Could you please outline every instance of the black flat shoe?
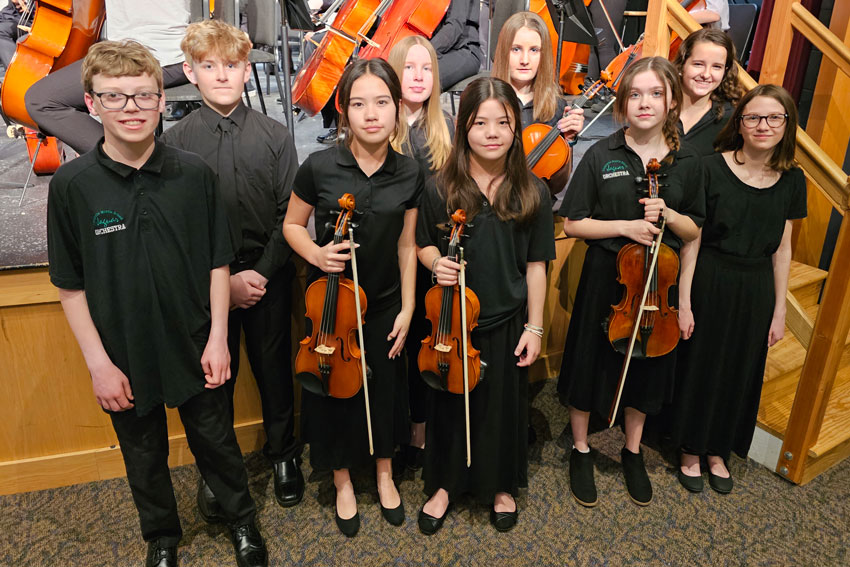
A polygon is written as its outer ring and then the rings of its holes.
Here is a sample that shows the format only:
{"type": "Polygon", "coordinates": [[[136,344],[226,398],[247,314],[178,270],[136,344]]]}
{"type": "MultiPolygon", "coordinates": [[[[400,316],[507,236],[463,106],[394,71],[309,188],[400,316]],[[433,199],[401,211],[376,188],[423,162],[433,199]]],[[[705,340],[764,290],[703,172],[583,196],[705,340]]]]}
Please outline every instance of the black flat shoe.
{"type": "Polygon", "coordinates": [[[392,509],[389,509],[383,506],[379,501],[381,512],[385,520],[390,524],[394,526],[399,526],[403,524],[405,519],[405,510],[402,502],[396,507],[392,509]]]}
{"type": "Polygon", "coordinates": [[[177,546],[160,546],[159,541],[152,541],[148,543],[148,548],[145,565],[147,567],[177,567],[178,563],[177,546]]]}
{"type": "Polygon", "coordinates": [[[518,511],[516,510],[512,512],[497,512],[493,509],[491,509],[489,518],[492,525],[500,532],[507,532],[514,528],[517,522],[518,515],[518,511]]]}
{"type": "Polygon", "coordinates": [[[424,507],[419,511],[418,520],[418,526],[421,533],[428,536],[433,535],[441,529],[451,507],[451,502],[442,517],[436,518],[424,512],[424,507]]]}
{"type": "Polygon", "coordinates": [[[709,470],[709,486],[715,491],[721,494],[728,494],[732,491],[734,483],[731,475],[728,477],[722,477],[712,474],[709,470]]]}
{"type": "Polygon", "coordinates": [[[215,496],[202,477],[199,480],[196,500],[199,513],[202,519],[209,524],[214,524],[223,522],[225,518],[220,506],[215,496]]]}
{"type": "Polygon", "coordinates": [[[231,527],[231,540],[234,547],[238,567],[267,567],[268,563],[268,558],[266,546],[263,538],[254,522],[252,522],[238,526],[231,527]]]}
{"type": "Polygon", "coordinates": [[[703,491],[704,487],[704,482],[702,476],[688,476],[679,469],[677,475],[678,480],[681,485],[690,492],[695,493],[699,493],[703,491]]]}
{"type": "Polygon", "coordinates": [[[623,472],[628,493],[633,502],[641,506],[647,506],[651,501],[653,496],[651,483],[646,471],[641,450],[636,455],[624,447],[621,451],[621,457],[623,468],[623,472]]]}
{"type": "Polygon", "coordinates": [[[359,511],[351,518],[343,520],[335,510],[335,519],[338,529],[347,537],[353,537],[358,533],[360,526],[360,520],[359,511]]]}
{"type": "Polygon", "coordinates": [[[296,505],[302,500],[304,492],[304,476],[296,459],[294,459],[273,464],[273,470],[275,494],[276,499],[279,505],[283,507],[291,507],[296,505]]]}
{"type": "Polygon", "coordinates": [[[595,507],[598,501],[594,477],[593,459],[591,453],[582,453],[578,449],[573,448],[570,455],[569,475],[570,483],[570,489],[573,496],[580,504],[586,507],[595,507]]]}

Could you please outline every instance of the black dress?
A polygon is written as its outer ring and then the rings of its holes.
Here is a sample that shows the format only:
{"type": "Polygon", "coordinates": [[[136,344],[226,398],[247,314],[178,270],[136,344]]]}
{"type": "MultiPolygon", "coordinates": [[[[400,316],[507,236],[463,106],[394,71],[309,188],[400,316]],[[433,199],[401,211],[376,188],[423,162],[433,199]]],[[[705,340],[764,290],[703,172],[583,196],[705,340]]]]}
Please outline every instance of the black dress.
{"type": "MultiPolygon", "coordinates": [[[[583,267],[568,330],[557,390],[563,404],[606,417],[613,400],[624,357],[610,346],[604,326],[613,305],[619,303],[625,289],[617,281],[616,258],[620,248],[631,241],[623,237],[586,241],[589,246],[583,267]]],[[[639,156],[626,145],[623,129],[590,147],[575,171],[559,213],[568,219],[627,220],[644,218],[644,207],[637,201],[644,196],[639,190],[646,187],[644,167],[639,156]]],[[[691,218],[699,227],[703,222],[705,205],[700,158],[686,143],[678,151],[670,153],[662,162],[660,195],[669,207],[691,218]]],[[[632,360],[620,407],[631,407],[647,414],[656,414],[672,395],[676,349],[662,357],[632,360]]],[[[683,242],[668,228],[662,241],[677,252],[683,242]]],[[[674,306],[678,295],[673,286],[669,299],[674,306]]]]}
{"type": "MultiPolygon", "coordinates": [[[[387,359],[392,342],[386,339],[401,308],[401,285],[397,254],[397,244],[403,228],[405,211],[416,207],[424,185],[424,175],[414,159],[398,154],[391,147],[382,167],[369,178],[361,171],[350,150],[341,145],[310,155],[299,169],[294,181],[293,192],[315,208],[315,223],[320,247],[331,241],[338,208],[337,199],[347,192],[355,196],[356,210],[364,213],[355,219],[359,224],[354,237],[360,245],[357,252],[359,282],[366,294],[368,303],[364,333],[367,363],[372,372],[369,386],[372,426],[375,455],[369,455],[363,390],[350,399],[321,397],[302,389],[302,439],[310,445],[311,465],[320,470],[352,468],[372,463],[374,458],[392,458],[396,445],[407,442],[409,435],[407,379],[403,357],[387,359]]],[[[314,269],[313,279],[323,275],[314,269]]],[[[349,264],[345,273],[351,277],[349,264]]]]}
{"type": "Polygon", "coordinates": [[[732,172],[720,153],[704,159],[707,214],[691,292],[691,300],[695,321],[694,332],[690,340],[680,342],[678,376],[673,406],[673,439],[690,453],[715,455],[728,458],[732,450],[744,458],[748,453],[756,422],[767,352],[767,338],[775,304],[774,279],[772,256],[779,247],[787,219],[806,217],[806,187],[803,172],[797,168],[784,172],[778,182],[770,187],[759,189],[745,184],[732,172]]]}
{"type": "MultiPolygon", "coordinates": [[[[484,198],[481,210],[470,222],[463,244],[467,263],[467,286],[478,294],[481,307],[478,327],[472,332],[472,342],[487,365],[483,379],[470,394],[471,436],[471,468],[466,467],[465,422],[463,396],[434,390],[428,403],[425,457],[423,475],[425,492],[430,496],[440,488],[447,490],[452,500],[465,493],[470,493],[482,503],[490,505],[496,493],[505,492],[517,496],[519,488],[527,486],[527,466],[528,384],[527,369],[516,366],[517,358],[513,353],[520,338],[526,318],[527,287],[525,270],[528,262],[547,261],[555,257],[548,192],[541,181],[539,185],[541,205],[535,218],[526,226],[500,221],[484,198]]],[[[437,246],[444,255],[447,247],[446,232],[439,228],[449,220],[446,202],[431,183],[423,196],[417,228],[417,246],[437,246]]]]}
{"type": "Polygon", "coordinates": [[[733,112],[734,108],[728,103],[719,103],[713,101],[711,107],[689,131],[685,135],[681,119],[677,124],[680,140],[688,143],[700,156],[708,156],[715,153],[714,147],[714,143],[718,135],[729,120],[733,112]],[[718,105],[722,109],[719,119],[717,115],[718,105]]]}

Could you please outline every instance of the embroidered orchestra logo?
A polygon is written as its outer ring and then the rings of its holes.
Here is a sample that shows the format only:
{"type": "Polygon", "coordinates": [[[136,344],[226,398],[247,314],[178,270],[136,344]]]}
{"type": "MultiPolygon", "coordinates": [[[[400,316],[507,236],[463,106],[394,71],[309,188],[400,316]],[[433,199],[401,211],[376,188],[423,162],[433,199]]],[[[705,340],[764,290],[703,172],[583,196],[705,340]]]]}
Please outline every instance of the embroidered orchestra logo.
{"type": "Polygon", "coordinates": [[[101,210],[95,214],[92,220],[95,235],[99,236],[122,230],[126,230],[126,226],[124,223],[124,217],[115,211],[109,210],[101,210]]]}
{"type": "Polygon", "coordinates": [[[630,176],[627,165],[622,160],[610,160],[602,167],[602,177],[604,180],[618,177],[630,176]]]}

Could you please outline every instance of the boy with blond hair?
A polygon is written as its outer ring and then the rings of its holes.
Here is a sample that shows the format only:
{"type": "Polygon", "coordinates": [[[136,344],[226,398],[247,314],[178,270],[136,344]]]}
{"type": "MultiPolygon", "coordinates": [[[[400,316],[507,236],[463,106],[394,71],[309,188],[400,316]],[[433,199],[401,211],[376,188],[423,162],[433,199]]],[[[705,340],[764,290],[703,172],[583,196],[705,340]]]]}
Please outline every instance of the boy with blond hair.
{"type": "Polygon", "coordinates": [[[213,172],[195,155],[155,142],[154,133],[164,106],[161,66],[146,48],[134,41],[102,42],[92,46],[82,65],[86,106],[103,123],[104,137],[93,150],[62,166],[51,180],[48,201],[48,248],[51,280],[59,289],[60,302],[90,370],[95,398],[110,417],[120,445],[144,540],[148,542],[147,567],[177,566],[176,548],[182,533],[168,467],[168,433],[164,405],[177,408],[199,468],[220,498],[240,567],[267,565],[265,545],[255,523],[256,509],[247,487],[247,475],[232,424],[227,418],[228,397],[222,387],[230,377],[227,332],[229,268],[233,256],[226,219],[213,172]]]}
{"type": "MultiPolygon", "coordinates": [[[[230,305],[228,341],[231,355],[231,379],[225,387],[230,397],[230,415],[232,419],[234,383],[238,372],[240,339],[244,329],[248,359],[260,393],[266,439],[264,454],[272,465],[274,489],[277,502],[284,507],[295,506],[303,497],[304,481],[299,465],[300,447],[294,436],[294,403],[291,364],[291,283],[294,273],[291,249],[283,237],[282,228],[293,180],[298,167],[296,150],[289,132],[282,124],[243,105],[241,96],[251,71],[248,59],[252,43],[243,31],[216,19],[190,24],[181,45],[185,56],[184,71],[189,80],[197,86],[203,99],[203,106],[163,134],[162,140],[167,144],[199,154],[218,175],[223,200],[227,211],[236,258],[230,265],[230,305]]],[[[221,516],[216,499],[202,478],[197,497],[199,511],[208,522],[221,521],[221,516]]]]}

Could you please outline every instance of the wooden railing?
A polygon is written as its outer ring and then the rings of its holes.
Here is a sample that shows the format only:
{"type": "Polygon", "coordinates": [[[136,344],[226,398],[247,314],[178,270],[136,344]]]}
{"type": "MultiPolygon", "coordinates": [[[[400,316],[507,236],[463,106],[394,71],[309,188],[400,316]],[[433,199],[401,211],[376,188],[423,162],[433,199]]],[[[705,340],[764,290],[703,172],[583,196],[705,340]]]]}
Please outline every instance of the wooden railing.
{"type": "MultiPolygon", "coordinates": [[[[823,423],[825,411],[845,347],[845,341],[850,329],[850,226],[845,221],[840,229],[817,317],[814,324],[791,293],[787,298],[787,326],[807,351],[776,471],[793,482],[803,482],[812,476],[805,469],[808,451],[816,442],[823,423]]],[[[794,30],[799,32],[823,53],[822,76],[829,61],[846,76],[842,79],[850,78],[850,50],[835,33],[825,26],[796,0],[776,0],[768,40],[770,47],[766,54],[760,79],[762,83],[782,84],[788,59],[794,30]]],[[[843,215],[850,207],[850,180],[835,159],[843,159],[850,130],[844,120],[841,133],[833,133],[833,147],[828,151],[803,129],[798,127],[796,159],[808,178],[810,188],[815,187],[831,206],[843,215]]],[[[676,0],[649,0],[643,56],[667,56],[671,31],[683,37],[701,27],[676,0]]],[[[843,32],[845,41],[850,39],[850,8],[846,2],[836,4],[833,14],[834,27],[843,32]]],[[[752,88],[758,83],[739,66],[739,76],[746,89],[752,88]]],[[[832,89],[821,93],[831,104],[836,97],[832,89]]],[[[816,91],[816,104],[823,104],[816,91]]]]}

